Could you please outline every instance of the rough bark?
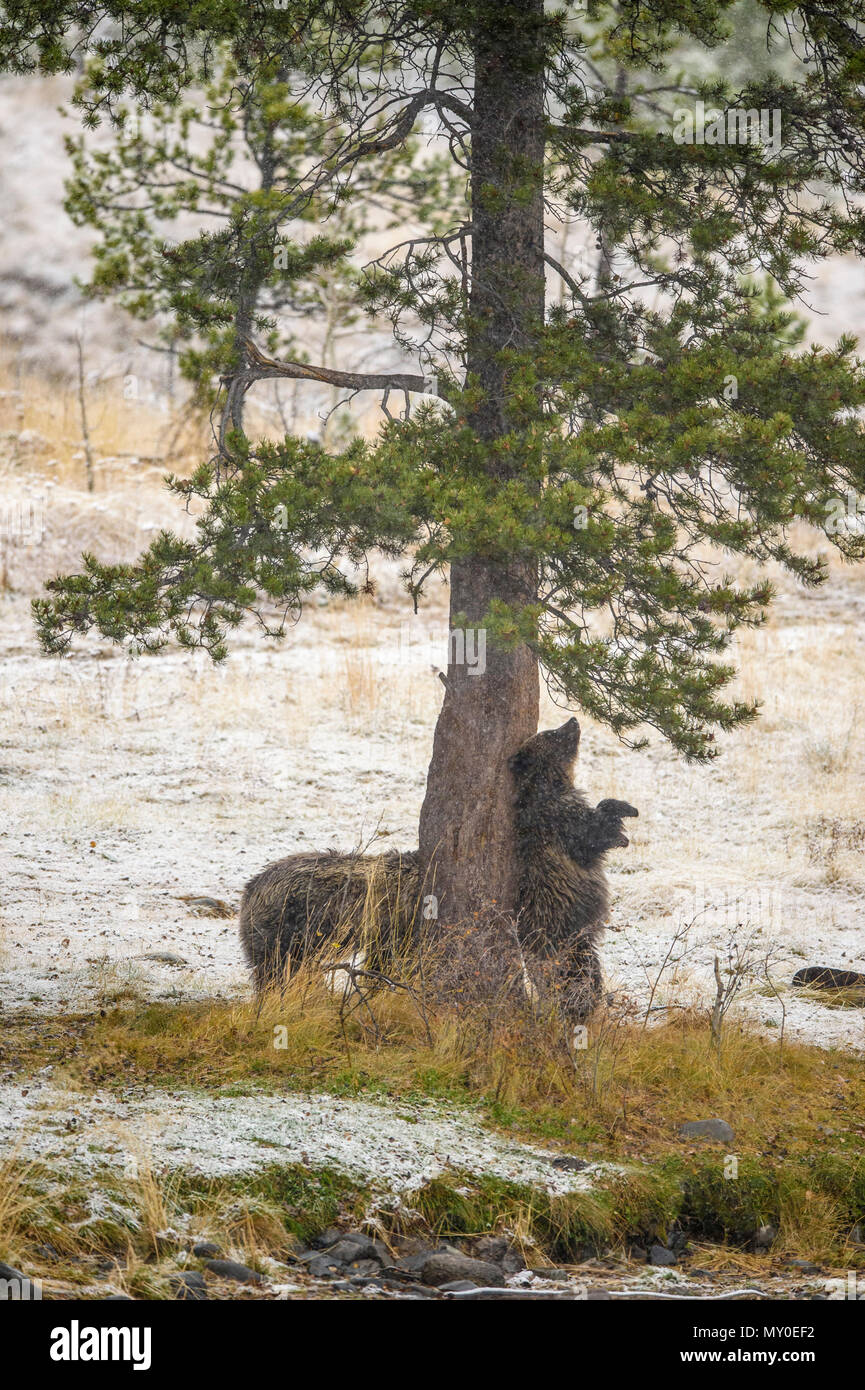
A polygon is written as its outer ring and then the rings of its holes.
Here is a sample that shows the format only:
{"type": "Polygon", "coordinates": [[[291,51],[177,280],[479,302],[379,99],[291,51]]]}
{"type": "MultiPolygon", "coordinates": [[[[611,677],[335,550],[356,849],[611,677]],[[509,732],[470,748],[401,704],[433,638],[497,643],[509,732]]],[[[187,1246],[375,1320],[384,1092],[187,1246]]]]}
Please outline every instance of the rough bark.
{"type": "MultiPolygon", "coordinates": [[[[479,378],[485,399],[470,423],[483,438],[491,441],[514,427],[508,413],[506,371],[500,355],[504,349],[529,350],[544,314],[543,192],[544,127],[542,26],[544,0],[529,0],[524,5],[504,5],[476,40],[472,139],[472,274],[469,310],[468,373],[479,378]]],[[[421,862],[427,890],[437,896],[440,922],[460,921],[494,903],[505,912],[514,908],[515,862],[509,756],[537,730],[539,691],[537,661],[527,646],[506,652],[487,642],[485,673],[474,674],[451,645],[446,692],[437,725],[419,831],[421,862]]],[[[538,586],[534,565],[518,558],[506,564],[479,555],[451,565],[450,628],[479,628],[493,598],[521,605],[532,599],[538,586]]]]}

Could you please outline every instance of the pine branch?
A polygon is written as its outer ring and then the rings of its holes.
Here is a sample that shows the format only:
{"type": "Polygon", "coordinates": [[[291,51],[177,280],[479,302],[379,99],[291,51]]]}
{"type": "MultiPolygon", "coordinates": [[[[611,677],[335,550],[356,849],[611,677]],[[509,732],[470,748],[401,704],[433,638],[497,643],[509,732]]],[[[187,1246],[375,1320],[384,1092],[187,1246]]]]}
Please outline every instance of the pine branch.
{"type": "Polygon", "coordinates": [[[289,361],[281,362],[266,356],[250,338],[244,341],[249,363],[235,373],[228,374],[220,379],[225,384],[240,384],[245,386],[262,379],[283,378],[314,381],[355,390],[390,390],[439,396],[440,392],[430,389],[435,377],[408,373],[390,372],[347,372],[316,365],[289,361]]]}

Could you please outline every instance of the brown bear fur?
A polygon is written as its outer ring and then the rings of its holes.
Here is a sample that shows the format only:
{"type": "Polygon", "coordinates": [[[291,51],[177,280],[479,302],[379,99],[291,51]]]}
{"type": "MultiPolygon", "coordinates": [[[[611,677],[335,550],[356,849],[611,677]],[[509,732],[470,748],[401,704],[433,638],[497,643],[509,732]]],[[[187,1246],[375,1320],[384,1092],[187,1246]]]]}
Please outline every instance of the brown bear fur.
{"type": "Polygon", "coordinates": [[[607,850],[630,844],[622,828],[622,818],[639,814],[625,801],[604,800],[594,809],[572,783],[580,739],[580,726],[573,718],[558,729],[537,734],[510,759],[509,767],[516,785],[515,822],[519,868],[518,891],[518,933],[529,976],[537,987],[542,981],[558,995],[565,1013],[576,1021],[586,1016],[597,1002],[603,985],[597,944],[609,912],[609,892],[603,863],[607,850]]]}
{"type": "MultiPolygon", "coordinates": [[[[628,845],[621,818],[638,814],[627,802],[606,800],[593,809],[572,782],[580,736],[579,724],[573,718],[559,729],[543,732],[527,742],[508,762],[516,790],[514,805],[517,855],[519,859],[517,936],[532,984],[550,980],[566,1014],[575,1021],[586,1016],[598,999],[602,981],[596,943],[608,914],[609,896],[602,862],[609,848],[628,845]]],[[[379,857],[330,853],[295,855],[269,865],[246,885],[241,905],[240,938],[259,993],[320,946],[339,941],[349,953],[374,941],[371,968],[384,969],[388,956],[411,940],[419,925],[421,892],[418,852],[389,852],[379,857]]]]}
{"type": "Polygon", "coordinates": [[[240,938],[258,994],[283,976],[288,969],[324,946],[346,946],[346,959],[359,949],[374,946],[374,968],[386,968],[390,954],[398,950],[412,930],[419,893],[418,853],[393,851],[377,856],[331,852],[294,855],[270,864],[245,886],[240,909],[240,938]]]}

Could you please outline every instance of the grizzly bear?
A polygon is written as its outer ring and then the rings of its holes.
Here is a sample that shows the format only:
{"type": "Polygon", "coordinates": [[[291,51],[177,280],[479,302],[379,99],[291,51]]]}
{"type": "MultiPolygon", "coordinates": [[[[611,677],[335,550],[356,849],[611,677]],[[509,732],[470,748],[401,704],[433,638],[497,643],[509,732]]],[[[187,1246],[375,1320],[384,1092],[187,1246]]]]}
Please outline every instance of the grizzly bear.
{"type": "MultiPolygon", "coordinates": [[[[530,984],[550,978],[565,1014],[575,1022],[585,1017],[597,1002],[603,983],[596,944],[608,914],[609,896],[603,865],[608,850],[629,845],[621,820],[639,813],[625,801],[603,800],[593,809],[572,782],[580,741],[580,724],[572,718],[559,728],[537,734],[508,760],[515,788],[514,808],[518,873],[516,932],[530,984]]],[[[294,855],[269,865],[246,885],[241,903],[240,938],[258,993],[284,976],[285,971],[325,943],[345,945],[349,954],[374,940],[374,968],[381,969],[388,955],[409,941],[418,928],[422,895],[418,853],[392,851],[380,856],[330,853],[294,855]]]]}
{"type": "Polygon", "coordinates": [[[558,729],[539,733],[510,758],[509,767],[516,786],[515,809],[516,848],[518,863],[518,935],[528,974],[537,986],[543,977],[558,995],[565,1014],[577,1023],[589,1014],[597,1003],[603,987],[597,944],[609,912],[609,892],[603,861],[608,850],[630,845],[622,826],[622,818],[638,816],[638,811],[626,801],[604,799],[594,809],[572,783],[580,743],[580,725],[573,717],[558,729]]]}

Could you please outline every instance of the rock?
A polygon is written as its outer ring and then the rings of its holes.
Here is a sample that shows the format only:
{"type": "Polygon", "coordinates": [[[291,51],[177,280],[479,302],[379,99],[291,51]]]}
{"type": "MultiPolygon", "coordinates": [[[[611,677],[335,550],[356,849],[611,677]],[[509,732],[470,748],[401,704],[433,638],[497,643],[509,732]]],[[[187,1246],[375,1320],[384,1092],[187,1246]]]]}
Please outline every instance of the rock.
{"type": "Polygon", "coordinates": [[[506,1236],[487,1235],[477,1240],[474,1246],[474,1254],[476,1258],[495,1264],[501,1267],[505,1274],[517,1273],[525,1268],[525,1261],[517,1249],[506,1236]]]}
{"type": "Polygon", "coordinates": [[[387,1265],[382,1268],[381,1278],[394,1287],[399,1287],[403,1289],[408,1289],[419,1284],[419,1274],[401,1269],[393,1265],[387,1265]]]}
{"type": "Polygon", "coordinates": [[[374,1259],[383,1263],[384,1260],[380,1254],[380,1248],[370,1239],[364,1235],[347,1236],[325,1250],[324,1254],[327,1258],[340,1264],[347,1264],[353,1261],[374,1259]]]}
{"type": "Polygon", "coordinates": [[[438,1285],[440,1292],[466,1292],[475,1290],[477,1286],[470,1281],[464,1280],[458,1280],[438,1285]]]}
{"type": "Polygon", "coordinates": [[[220,1257],[222,1253],[221,1247],[213,1242],[207,1241],[200,1241],[193,1245],[192,1252],[194,1256],[204,1259],[215,1259],[220,1257]]]}
{"type": "Polygon", "coordinates": [[[377,1259],[361,1259],[350,1263],[346,1267],[347,1272],[354,1277],[368,1278],[373,1277],[380,1280],[381,1274],[381,1265],[377,1259]]]}
{"type": "Polygon", "coordinates": [[[236,909],[223,900],[203,895],[181,895],[179,900],[185,903],[193,914],[200,916],[207,916],[223,918],[229,918],[236,915],[236,909]]]}
{"type": "Polygon", "coordinates": [[[754,1241],[754,1247],[758,1250],[765,1250],[770,1248],[777,1236],[777,1230],[770,1224],[760,1226],[755,1234],[754,1241]]]}
{"type": "Polygon", "coordinates": [[[344,1234],[339,1228],[333,1227],[328,1227],[318,1235],[312,1238],[310,1242],[310,1246],[315,1249],[320,1250],[333,1245],[338,1241],[344,1238],[344,1234]]]}
{"type": "Polygon", "coordinates": [[[791,981],[794,987],[805,987],[829,990],[858,990],[865,991],[865,974],[838,968],[822,966],[812,966],[799,969],[791,981]]]}
{"type": "Polygon", "coordinates": [[[329,1254],[318,1254],[306,1263],[308,1271],[313,1277],[318,1278],[328,1277],[334,1274],[340,1274],[344,1271],[341,1263],[330,1258],[329,1254]]]}
{"type": "Polygon", "coordinates": [[[644,1263],[648,1261],[648,1253],[647,1249],[638,1245],[634,1245],[629,1248],[628,1254],[630,1259],[644,1263]]]}
{"type": "Polygon", "coordinates": [[[422,1281],[425,1285],[437,1287],[445,1283],[468,1281],[474,1285],[484,1287],[491,1286],[496,1287],[504,1285],[504,1274],[498,1265],[461,1254],[446,1252],[431,1254],[424,1263],[421,1272],[422,1281]]]}
{"type": "Polygon", "coordinates": [[[221,1278],[233,1280],[237,1282],[260,1284],[264,1282],[262,1276],[245,1265],[230,1260],[216,1259],[208,1259],[205,1265],[206,1269],[213,1274],[221,1278]]]}
{"type": "Polygon", "coordinates": [[[804,1259],[796,1258],[791,1258],[784,1262],[785,1266],[790,1268],[795,1269],[804,1274],[812,1275],[821,1273],[822,1271],[820,1266],[804,1259]]]}
{"type": "Polygon", "coordinates": [[[587,1161],[571,1155],[560,1155],[552,1160],[552,1166],[558,1169],[572,1171],[582,1171],[590,1166],[587,1161]]]}
{"type": "Polygon", "coordinates": [[[670,1267],[677,1265],[677,1257],[674,1252],[661,1245],[655,1244],[650,1247],[648,1261],[652,1266],[661,1267],[670,1267]]]}
{"type": "Polygon", "coordinates": [[[679,1126],[679,1136],[683,1138],[705,1138],[719,1142],[730,1143],[734,1142],[734,1132],[731,1126],[722,1119],[715,1117],[710,1119],[686,1122],[679,1126]]]}
{"type": "Polygon", "coordinates": [[[203,1301],[209,1298],[204,1277],[199,1271],[184,1271],[179,1274],[169,1277],[169,1284],[174,1290],[175,1299],[189,1301],[203,1301]]]}
{"type": "Polygon", "coordinates": [[[394,1260],[404,1258],[423,1253],[427,1254],[432,1253],[434,1249],[444,1249],[444,1245],[431,1246],[429,1239],[423,1239],[417,1236],[405,1235],[397,1235],[392,1238],[394,1260]]]}
{"type": "Polygon", "coordinates": [[[423,1251],[400,1257],[394,1260],[390,1268],[398,1271],[407,1275],[419,1275],[431,1254],[445,1252],[432,1250],[428,1247],[423,1251]]]}
{"type": "Polygon", "coordinates": [[[38,1285],[34,1285],[30,1278],[16,1268],[0,1262],[0,1301],[30,1301],[39,1295],[38,1285]]]}

